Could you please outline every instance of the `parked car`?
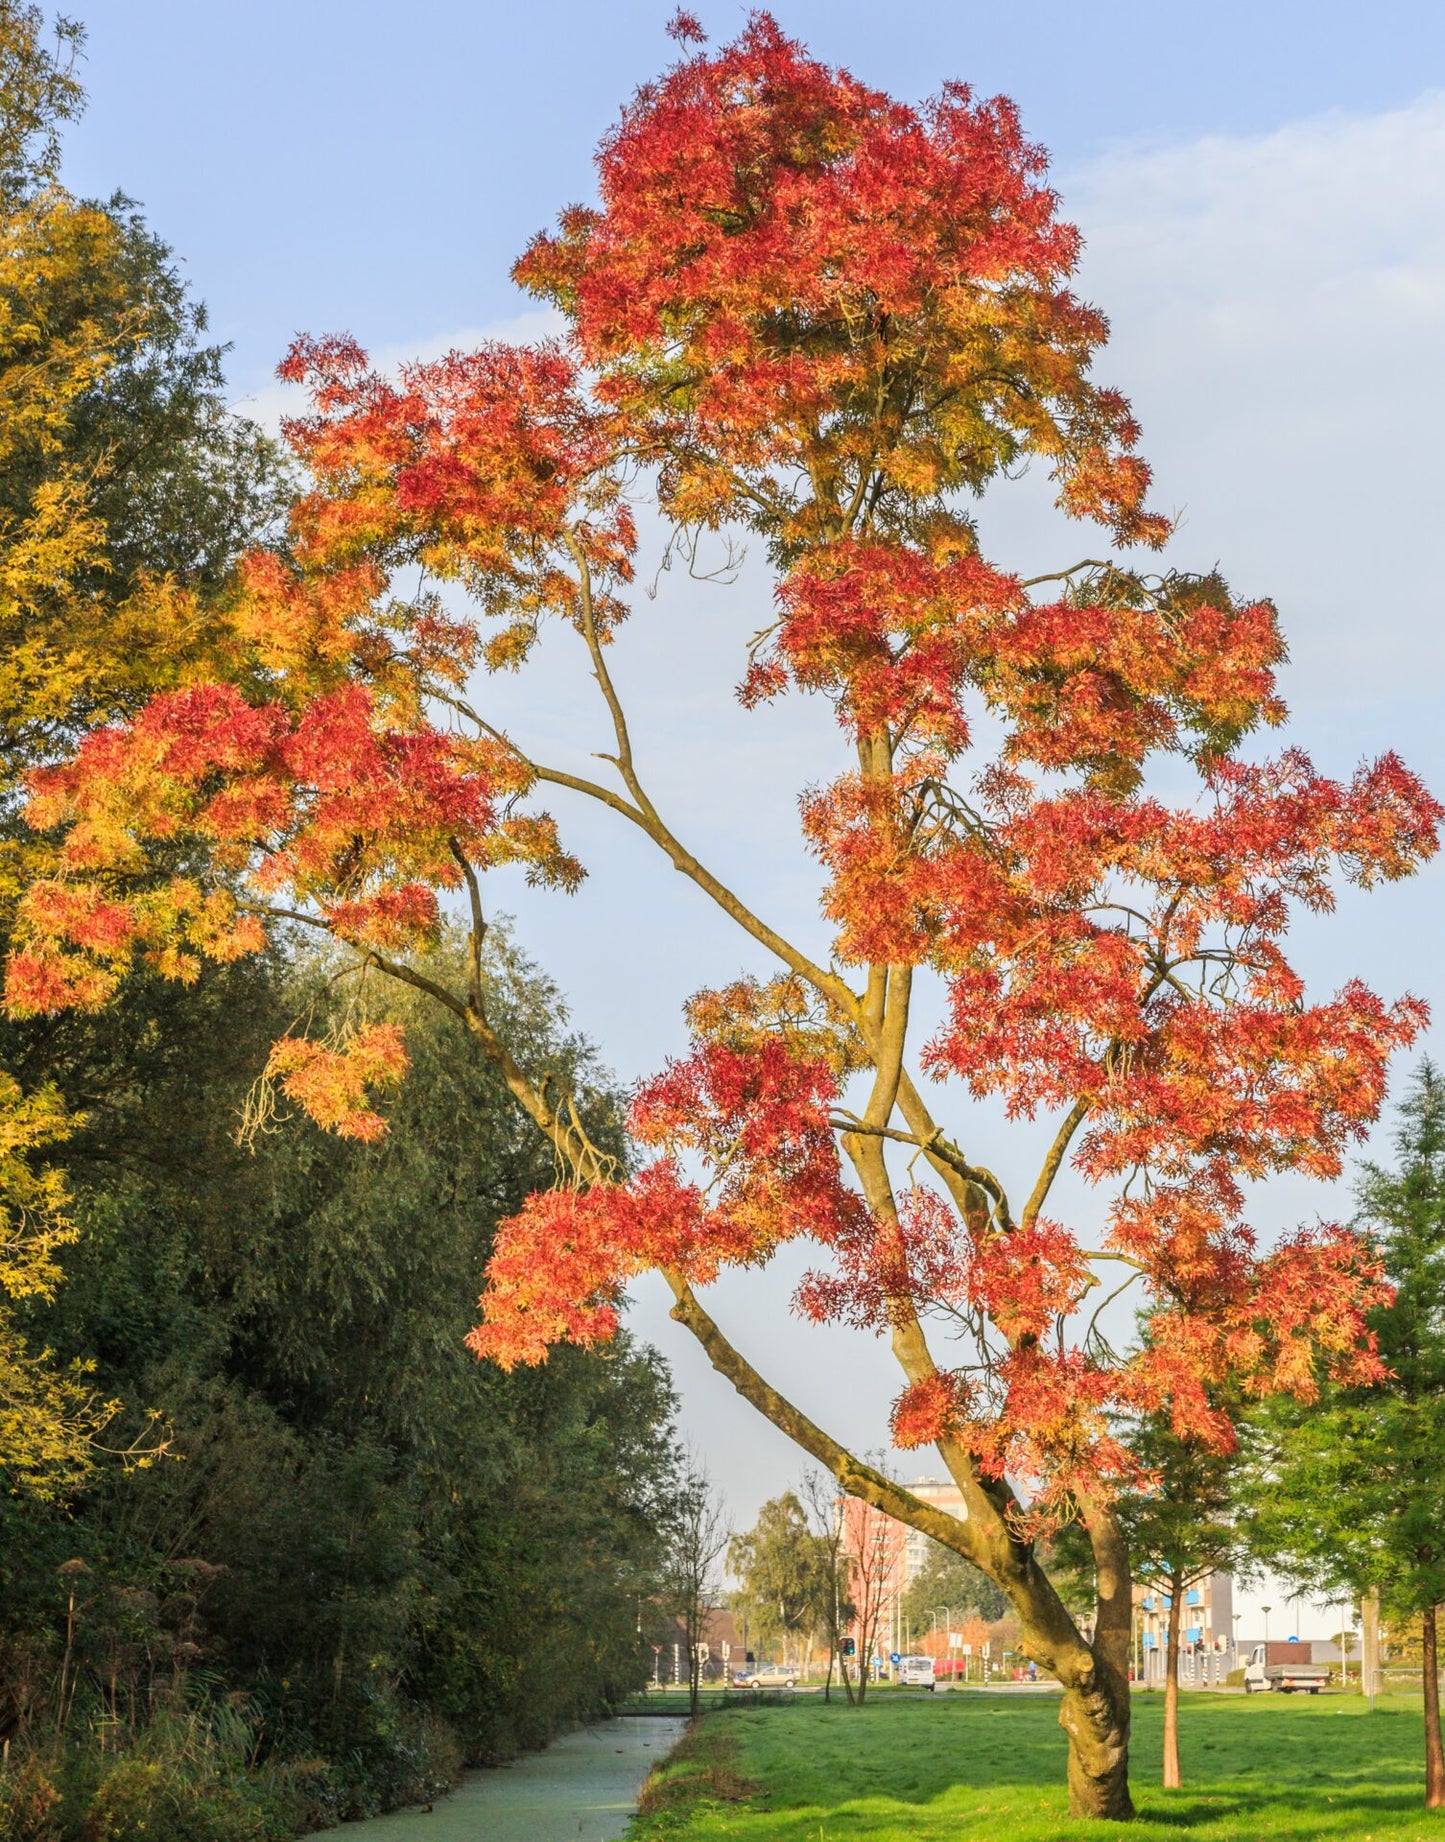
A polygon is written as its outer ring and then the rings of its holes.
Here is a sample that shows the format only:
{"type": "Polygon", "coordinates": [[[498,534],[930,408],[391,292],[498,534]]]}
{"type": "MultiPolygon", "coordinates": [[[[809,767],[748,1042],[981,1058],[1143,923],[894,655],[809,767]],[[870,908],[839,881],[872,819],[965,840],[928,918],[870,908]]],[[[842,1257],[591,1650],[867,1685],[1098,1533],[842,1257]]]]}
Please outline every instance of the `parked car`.
{"type": "Polygon", "coordinates": [[[902,1687],[923,1687],[932,1692],[936,1686],[936,1674],[934,1660],[926,1655],[903,1655],[898,1663],[896,1681],[902,1687]]]}
{"type": "Polygon", "coordinates": [[[1251,1653],[1244,1674],[1245,1693],[1270,1691],[1319,1693],[1329,1680],[1329,1671],[1308,1661],[1309,1645],[1299,1642],[1282,1642],[1256,1645],[1251,1653]]]}
{"type": "Polygon", "coordinates": [[[731,1679],[732,1686],[761,1689],[794,1688],[801,1674],[797,1669],[779,1664],[765,1664],[742,1672],[735,1672],[731,1679]]]}

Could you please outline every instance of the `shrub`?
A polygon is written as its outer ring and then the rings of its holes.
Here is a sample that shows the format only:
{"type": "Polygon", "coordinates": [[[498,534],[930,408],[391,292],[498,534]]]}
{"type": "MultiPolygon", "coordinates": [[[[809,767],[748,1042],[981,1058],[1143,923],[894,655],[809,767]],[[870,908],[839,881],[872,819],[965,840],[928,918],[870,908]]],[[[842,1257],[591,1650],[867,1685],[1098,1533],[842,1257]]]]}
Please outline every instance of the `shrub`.
{"type": "Polygon", "coordinates": [[[87,1809],[83,1832],[86,1842],[167,1842],[171,1826],[162,1807],[166,1794],[166,1778],[160,1767],[139,1759],[124,1760],[108,1773],[94,1794],[87,1809]]]}
{"type": "Polygon", "coordinates": [[[256,1784],[237,1785],[213,1782],[201,1786],[150,1761],[132,1758],[115,1765],[90,1799],[82,1830],[84,1842],[275,1842],[294,1833],[288,1797],[265,1797],[266,1787],[256,1784]]]}
{"type": "Polygon", "coordinates": [[[61,1794],[37,1759],[28,1758],[0,1778],[0,1842],[57,1842],[61,1834],[60,1823],[61,1794]]]}

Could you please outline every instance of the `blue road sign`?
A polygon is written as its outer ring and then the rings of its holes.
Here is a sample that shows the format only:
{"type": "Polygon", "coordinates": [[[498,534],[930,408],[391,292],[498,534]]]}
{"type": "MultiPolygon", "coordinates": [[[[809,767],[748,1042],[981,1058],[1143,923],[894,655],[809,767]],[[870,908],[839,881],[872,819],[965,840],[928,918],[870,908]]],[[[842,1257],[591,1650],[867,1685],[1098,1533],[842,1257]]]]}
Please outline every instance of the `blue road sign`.
{"type": "Polygon", "coordinates": [[[898,1665],[901,1659],[900,1653],[892,1652],[889,1658],[891,1664],[898,1665]]]}

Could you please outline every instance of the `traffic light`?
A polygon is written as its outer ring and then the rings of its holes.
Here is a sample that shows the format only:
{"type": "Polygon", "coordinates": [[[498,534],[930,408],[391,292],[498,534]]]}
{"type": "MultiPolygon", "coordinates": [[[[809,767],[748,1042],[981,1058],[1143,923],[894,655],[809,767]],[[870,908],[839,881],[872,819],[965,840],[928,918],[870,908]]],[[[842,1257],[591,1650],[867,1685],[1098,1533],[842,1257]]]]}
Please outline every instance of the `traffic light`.
{"type": "Polygon", "coordinates": [[[852,1657],[856,1655],[856,1640],[851,1637],[844,1637],[839,1644],[840,1654],[845,1657],[852,1657]]]}

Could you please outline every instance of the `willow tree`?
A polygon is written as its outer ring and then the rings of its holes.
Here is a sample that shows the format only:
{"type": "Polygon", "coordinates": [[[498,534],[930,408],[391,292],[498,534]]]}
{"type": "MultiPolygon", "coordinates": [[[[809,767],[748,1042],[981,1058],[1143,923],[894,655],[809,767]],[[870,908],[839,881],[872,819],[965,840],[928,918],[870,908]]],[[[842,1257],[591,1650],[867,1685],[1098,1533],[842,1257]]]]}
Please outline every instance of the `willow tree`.
{"type": "MultiPolygon", "coordinates": [[[[560,1180],[503,1226],[487,1275],[477,1354],[510,1365],[612,1335],[626,1283],[655,1268],[717,1371],[858,1497],[966,1556],[1010,1597],[1029,1653],[1061,1680],[1073,1808],[1127,1817],[1129,1566],[1110,1495],[1140,1469],[1115,1426],[1150,1411],[1207,1446],[1232,1437],[1211,1390],[1310,1391],[1322,1370],[1357,1381],[1378,1371],[1363,1319],[1379,1288],[1370,1254],[1343,1228],[1301,1230],[1262,1252],[1244,1218],[1243,1181],[1288,1168],[1328,1178],[1378,1109],[1389,1054],[1421,1028],[1421,1005],[1383,1002],[1361,983],[1309,999],[1283,944],[1293,910],[1328,908],[1334,883],[1403,877],[1434,849],[1439,808],[1394,756],[1334,782],[1295,748],[1270,756],[1245,740],[1285,717],[1272,674],[1284,651],[1272,605],[1234,596],[1220,575],[1151,570],[1136,559],[1166,540],[1126,401],[1091,377],[1107,324],[1068,287],[1081,248],[1009,103],[952,85],[914,109],[813,58],[762,15],[716,54],[680,14],[680,61],[632,100],[598,155],[599,196],[524,253],[516,277],[566,318],[565,335],[537,346],[490,344],[383,377],[349,339],[300,340],[282,370],[314,395],[289,437],[310,478],[284,551],[252,555],[234,608],[235,668],[203,672],[32,780],[31,822],[58,837],[57,873],[31,891],[7,989],[16,1010],[102,1003],[137,955],[180,978],[301,921],[352,947],[357,966],[410,982],[456,1015],[555,1150],[560,1180]],[[640,494],[679,538],[742,530],[772,558],[775,617],[737,665],[745,705],[795,694],[827,701],[839,725],[802,804],[803,848],[818,866],[828,945],[791,937],[701,860],[635,748],[620,677],[640,494]],[[690,1047],[634,1094],[628,1171],[593,1146],[560,1078],[513,1046],[490,1007],[481,951],[493,883],[512,869],[566,892],[583,874],[544,798],[600,805],[775,958],[777,976],[703,989],[686,1008],[690,1047]],[[797,1408],[728,1340],[698,1288],[801,1237],[820,1249],[801,1309],[888,1338],[902,1373],[891,1421],[899,1445],[933,1445],[968,1508],[957,1520],[879,1473],[797,1408]],[[590,776],[549,761],[494,714],[487,673],[531,670],[539,712],[551,694],[543,627],[578,646],[596,681],[605,766],[590,776]],[[1029,463],[1051,474],[1064,513],[1095,528],[1091,560],[1052,559],[1024,580],[982,555],[970,502],[1029,463]],[[1036,1538],[1070,1517],[1087,1527],[1098,1586],[1088,1636],[1040,1567],[1036,1538]],[[474,971],[449,985],[410,960],[453,891],[470,921],[474,971]],[[1043,1166],[1016,1194],[998,1176],[1010,1132],[967,1103],[1002,1099],[1008,1119],[1050,1122],[1043,1166]],[[1135,1282],[1147,1334],[1119,1352],[1089,1310],[1105,1271],[1135,1282]],[[1101,1192],[1096,1234],[1062,1220],[1054,1185],[1070,1163],[1101,1192]],[[941,1018],[914,999],[921,972],[944,992],[941,1018]],[[161,875],[146,852],[161,839],[179,868],[161,875]]],[[[405,1072],[405,1041],[359,1002],[347,1030],[277,1044],[269,1076],[339,1132],[381,1133],[373,1090],[405,1072]]]]}

